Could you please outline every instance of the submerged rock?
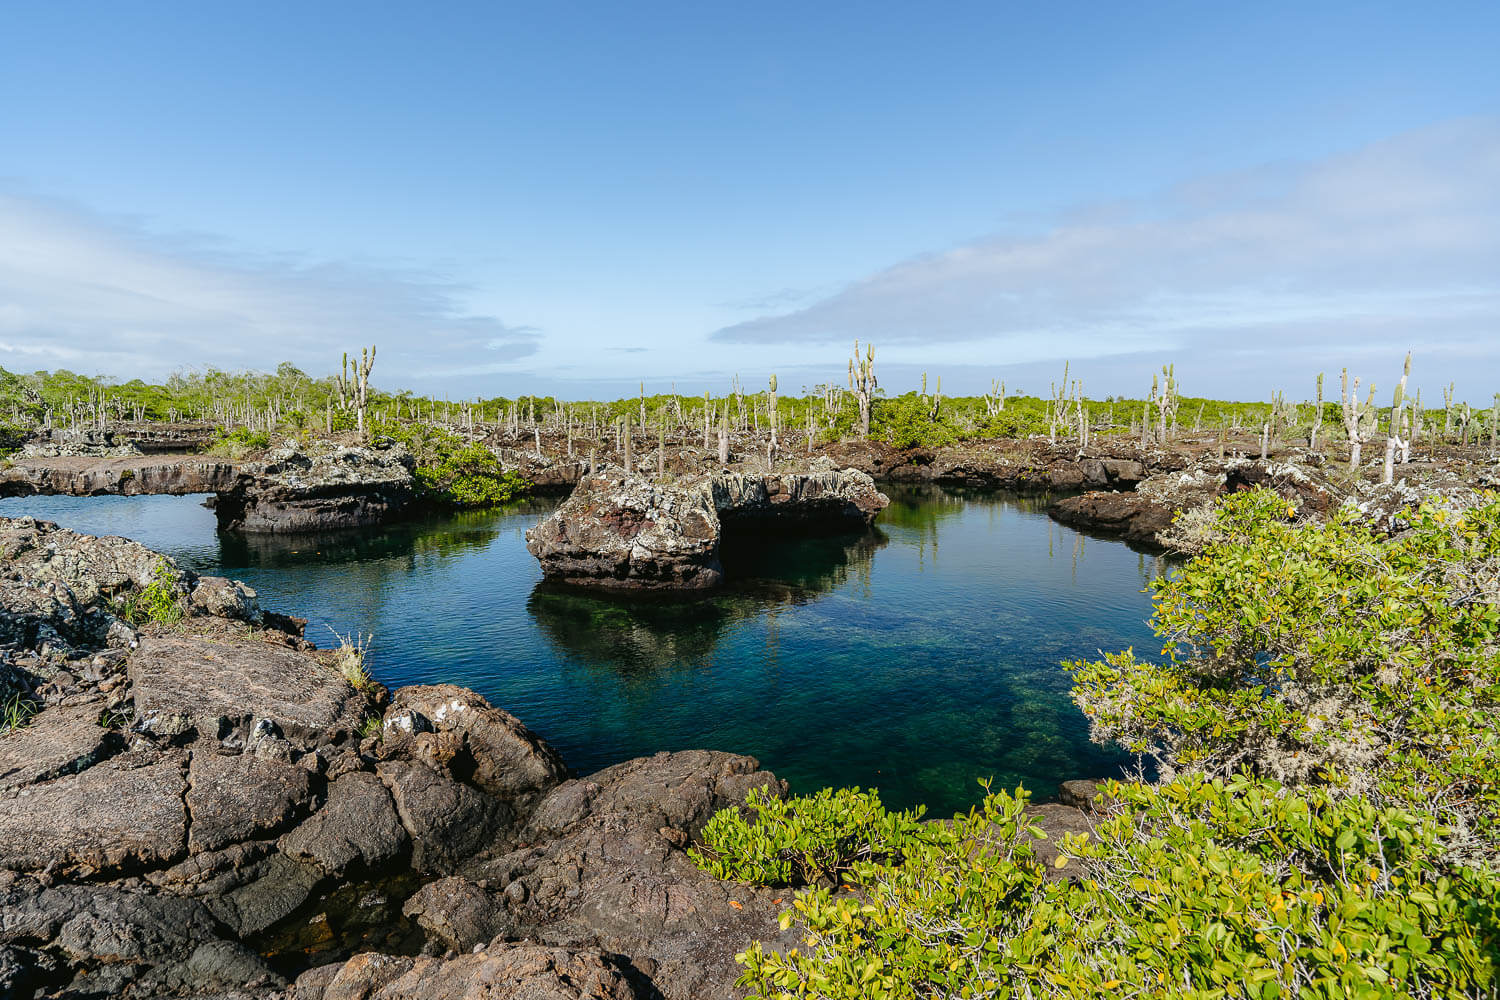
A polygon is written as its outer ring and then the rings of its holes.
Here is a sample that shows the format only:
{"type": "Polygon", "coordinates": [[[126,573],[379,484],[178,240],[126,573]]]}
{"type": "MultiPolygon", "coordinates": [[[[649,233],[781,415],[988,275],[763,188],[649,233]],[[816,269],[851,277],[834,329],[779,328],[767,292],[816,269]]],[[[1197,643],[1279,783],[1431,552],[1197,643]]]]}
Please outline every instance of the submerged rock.
{"type": "Polygon", "coordinates": [[[828,470],[809,473],[753,475],[724,473],[667,484],[632,475],[602,475],[582,478],[571,497],[550,517],[527,532],[527,549],[538,559],[547,580],[574,585],[625,590],[701,591],[717,587],[724,581],[719,552],[722,533],[753,525],[762,530],[853,530],[867,527],[889,502],[865,472],[828,470]]]}

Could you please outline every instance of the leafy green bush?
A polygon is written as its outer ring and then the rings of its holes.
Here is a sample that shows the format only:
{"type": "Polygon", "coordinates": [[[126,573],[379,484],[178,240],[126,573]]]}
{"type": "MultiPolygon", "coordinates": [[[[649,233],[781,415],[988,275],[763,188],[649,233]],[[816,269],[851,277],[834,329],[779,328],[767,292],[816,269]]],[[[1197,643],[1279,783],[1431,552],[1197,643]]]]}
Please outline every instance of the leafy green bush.
{"type": "Polygon", "coordinates": [[[894,814],[883,809],[876,791],[826,788],[814,795],[783,800],[754,788],[745,805],[753,820],[734,809],[721,811],[704,827],[704,848],[689,851],[695,861],[721,879],[779,885],[806,885],[821,881],[836,884],[865,864],[888,862],[900,854],[902,846],[918,834],[922,809],[894,814]]]}
{"type": "MultiPolygon", "coordinates": [[[[804,890],[781,921],[800,924],[804,946],[780,955],[753,943],[739,958],[751,997],[1304,997],[1493,997],[1500,954],[1500,888],[1496,825],[1500,776],[1500,504],[1492,497],[1460,515],[1427,506],[1409,514],[1410,530],[1390,541],[1374,537],[1350,515],[1323,524],[1293,523],[1285,499],[1256,491],[1224,500],[1206,553],[1157,585],[1155,627],[1166,640],[1167,663],[1146,663],[1127,652],[1073,665],[1076,697],[1096,732],[1150,758],[1165,777],[1161,783],[1110,783],[1090,835],[1065,838],[1052,880],[1037,859],[1023,793],[994,795],[949,825],[895,826],[880,855],[848,866],[859,894],[804,890]]],[[[722,822],[735,851],[699,860],[729,877],[784,878],[785,824],[773,810],[747,823],[735,812],[722,822]]],[[[784,811],[813,818],[824,830],[796,830],[795,844],[837,843],[847,828],[883,828],[868,799],[829,794],[816,809],[791,800],[784,811]]]]}
{"type": "Polygon", "coordinates": [[[741,982],[755,998],[1036,997],[1291,997],[1479,996],[1495,982],[1496,882],[1472,870],[1444,874],[1430,823],[1353,799],[1292,792],[1273,783],[1240,777],[1227,782],[1190,777],[1160,786],[1115,784],[1108,790],[1119,806],[1085,837],[1068,837],[1056,864],[1067,877],[1048,880],[1033,843],[1043,835],[1025,817],[1026,793],[991,795],[968,815],[902,840],[900,863],[865,867],[863,893],[842,896],[822,888],[799,893],[781,926],[800,925],[804,946],[779,955],[753,943],[738,959],[745,969],[741,982]]]}
{"type": "Polygon", "coordinates": [[[1222,504],[1215,531],[1220,538],[1172,578],[1157,583],[1154,626],[1166,639],[1167,663],[1143,663],[1129,650],[1092,663],[1074,663],[1075,698],[1091,720],[1095,736],[1151,758],[1163,774],[1200,773],[1223,777],[1243,768],[1295,784],[1330,784],[1401,808],[1432,813],[1454,831],[1448,842],[1461,857],[1493,864],[1500,850],[1500,832],[1491,821],[1500,809],[1500,503],[1492,499],[1460,516],[1427,506],[1409,514],[1411,529],[1391,542],[1377,539],[1351,515],[1339,513],[1327,524],[1290,524],[1288,503],[1270,492],[1232,495],[1222,504]]]}
{"type": "Polygon", "coordinates": [[[165,560],[159,560],[154,567],[152,581],[137,592],[127,594],[116,600],[115,609],[120,618],[135,625],[150,623],[175,624],[182,620],[186,611],[175,573],[165,560]]]}
{"type": "Polygon", "coordinates": [[[492,450],[480,442],[468,442],[446,430],[428,425],[382,425],[380,433],[405,445],[416,460],[415,477],[420,495],[427,501],[450,507],[473,508],[499,505],[524,495],[531,489],[531,483],[518,473],[504,468],[492,450]]]}
{"type": "Polygon", "coordinates": [[[894,399],[882,401],[872,412],[872,435],[883,437],[896,448],[939,447],[954,443],[960,436],[957,427],[940,411],[938,419],[934,420],[931,415],[932,403],[916,393],[909,393],[894,399]]]}
{"type": "Polygon", "coordinates": [[[241,459],[254,452],[262,451],[270,447],[270,434],[265,431],[252,431],[245,427],[241,426],[230,429],[220,428],[214,441],[207,450],[210,454],[221,455],[237,460],[241,459]]]}

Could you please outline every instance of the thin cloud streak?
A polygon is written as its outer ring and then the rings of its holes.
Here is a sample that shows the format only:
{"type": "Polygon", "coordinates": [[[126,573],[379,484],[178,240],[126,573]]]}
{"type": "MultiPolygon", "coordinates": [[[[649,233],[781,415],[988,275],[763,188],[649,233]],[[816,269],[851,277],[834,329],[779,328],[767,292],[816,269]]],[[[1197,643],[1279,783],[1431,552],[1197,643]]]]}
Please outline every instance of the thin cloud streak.
{"type": "Polygon", "coordinates": [[[1415,131],[1319,163],[1270,167],[1191,181],[1150,200],[1079,211],[1040,234],[990,239],[901,262],[805,308],[720,328],[711,338],[724,345],[844,344],[856,337],[908,354],[916,345],[963,347],[977,356],[1005,358],[1007,347],[1022,353],[1013,360],[1134,354],[1147,350],[1177,351],[1210,369],[1248,343],[1261,352],[1286,351],[1285,360],[1433,345],[1453,357],[1485,356],[1493,368],[1500,293],[1500,120],[1471,119],[1415,131]]]}
{"type": "Polygon", "coordinates": [[[417,378],[506,365],[536,352],[541,333],[532,327],[511,327],[492,317],[467,314],[460,301],[465,289],[429,274],[340,263],[304,263],[289,257],[240,254],[204,237],[164,237],[147,232],[138,222],[102,216],[57,201],[0,192],[0,364],[19,369],[66,367],[127,377],[157,377],[181,365],[266,369],[285,359],[319,372],[334,367],[341,352],[362,344],[377,343],[386,368],[417,378]]]}

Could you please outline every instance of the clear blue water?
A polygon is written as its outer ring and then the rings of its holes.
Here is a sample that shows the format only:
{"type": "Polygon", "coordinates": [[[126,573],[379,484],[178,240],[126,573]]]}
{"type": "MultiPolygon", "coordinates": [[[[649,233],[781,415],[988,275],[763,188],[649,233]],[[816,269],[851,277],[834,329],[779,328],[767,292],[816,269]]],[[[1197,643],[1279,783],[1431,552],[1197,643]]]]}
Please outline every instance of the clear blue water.
{"type": "Polygon", "coordinates": [[[443,680],[474,688],[548,738],[579,773],[664,749],[709,748],[753,754],[802,792],[828,785],[876,786],[889,805],[927,804],[936,815],[968,807],[980,795],[977,778],[1050,796],[1060,779],[1115,773],[1125,758],[1091,743],[1059,662],[1128,646],[1154,651],[1146,586],[1164,565],[1115,541],[1087,538],[1046,518],[1040,501],[991,494],[892,488],[892,503],[869,533],[831,539],[759,541],[725,550],[733,586],[711,599],[688,602],[607,599],[549,590],[524,545],[524,532],[558,502],[536,499],[502,510],[407,524],[353,536],[251,541],[220,535],[199,497],[14,498],[0,501],[0,515],[34,514],[84,532],[132,537],[200,571],[235,576],[256,588],[264,606],[309,618],[308,638],[325,645],[335,631],[373,633],[372,673],[389,686],[443,680]]]}

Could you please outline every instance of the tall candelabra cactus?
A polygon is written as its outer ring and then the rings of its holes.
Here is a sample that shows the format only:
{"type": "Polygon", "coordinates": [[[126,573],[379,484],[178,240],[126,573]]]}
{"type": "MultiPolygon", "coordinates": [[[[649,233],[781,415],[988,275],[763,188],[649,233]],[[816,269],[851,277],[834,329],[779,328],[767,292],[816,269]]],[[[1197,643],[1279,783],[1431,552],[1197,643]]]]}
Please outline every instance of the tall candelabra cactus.
{"type": "Polygon", "coordinates": [[[1069,376],[1070,362],[1066,360],[1062,382],[1060,386],[1056,383],[1050,384],[1050,395],[1048,409],[1049,444],[1055,444],[1057,427],[1063,418],[1063,412],[1066,405],[1069,376]]]}
{"type": "Polygon", "coordinates": [[[376,347],[372,346],[361,351],[361,356],[358,362],[351,360],[347,352],[343,355],[342,369],[335,379],[342,407],[353,407],[356,413],[357,431],[362,440],[367,436],[366,419],[368,407],[369,378],[375,359],[376,347]]]}
{"type": "Polygon", "coordinates": [[[1395,459],[1399,452],[1405,461],[1409,456],[1410,440],[1409,419],[1405,405],[1405,390],[1411,369],[1411,355],[1409,351],[1404,362],[1403,374],[1393,393],[1393,401],[1389,417],[1382,475],[1382,483],[1388,484],[1393,481],[1395,459]]]}
{"type": "Polygon", "coordinates": [[[768,462],[775,463],[778,447],[779,418],[777,388],[778,384],[777,377],[774,373],[769,376],[768,413],[769,441],[768,446],[768,462]]]}
{"type": "Polygon", "coordinates": [[[1371,384],[1368,391],[1368,397],[1363,405],[1359,400],[1360,377],[1354,377],[1351,388],[1347,367],[1341,372],[1341,397],[1342,417],[1350,448],[1349,468],[1351,473],[1358,474],[1363,443],[1366,432],[1364,418],[1366,411],[1372,408],[1375,389],[1375,384],[1371,384]]]}
{"type": "Polygon", "coordinates": [[[1175,363],[1162,366],[1160,393],[1156,392],[1155,377],[1153,381],[1153,390],[1154,402],[1158,412],[1158,443],[1163,445],[1167,442],[1170,430],[1180,406],[1180,397],[1175,376],[1175,363]]]}
{"type": "Polygon", "coordinates": [[[1320,372],[1316,380],[1316,398],[1314,406],[1313,420],[1309,435],[1309,451],[1315,451],[1317,446],[1317,440],[1323,417],[1324,395],[1324,374],[1320,372]]]}
{"type": "Polygon", "coordinates": [[[849,388],[857,400],[861,436],[868,438],[869,432],[872,402],[877,383],[873,365],[874,349],[873,344],[867,345],[866,354],[861,359],[858,339],[854,345],[854,356],[850,359],[848,369],[849,388]]]}

